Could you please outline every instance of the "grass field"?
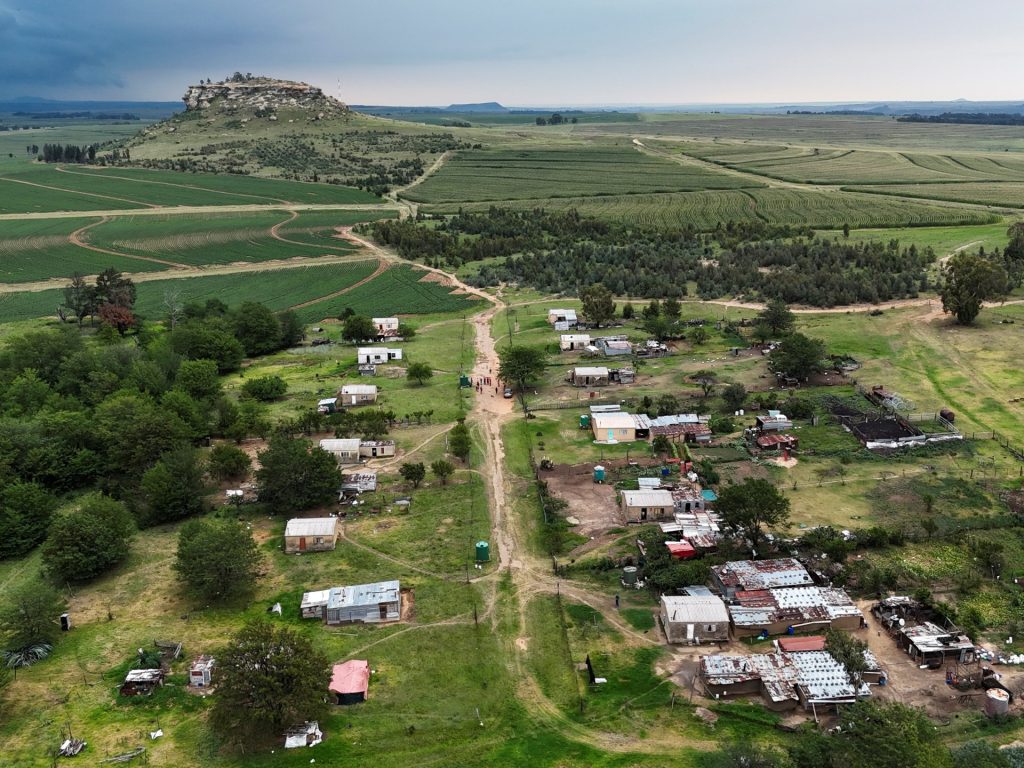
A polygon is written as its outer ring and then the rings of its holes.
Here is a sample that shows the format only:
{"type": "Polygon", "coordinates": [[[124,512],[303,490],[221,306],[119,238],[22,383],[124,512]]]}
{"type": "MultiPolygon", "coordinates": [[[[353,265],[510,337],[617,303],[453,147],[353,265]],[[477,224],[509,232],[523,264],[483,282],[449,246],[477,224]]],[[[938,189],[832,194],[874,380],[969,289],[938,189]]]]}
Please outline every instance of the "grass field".
{"type": "Polygon", "coordinates": [[[404,195],[410,199],[425,203],[520,200],[543,197],[554,198],[600,195],[616,195],[711,189],[735,189],[759,184],[701,168],[691,168],[639,153],[630,146],[583,147],[536,149],[496,149],[463,151],[447,162],[437,173],[404,195]]]}
{"type": "MultiPolygon", "coordinates": [[[[517,209],[578,210],[581,214],[629,224],[664,227],[692,226],[700,230],[710,230],[729,221],[803,225],[819,228],[833,228],[848,224],[852,227],[895,227],[984,223],[992,221],[995,217],[983,211],[973,210],[842,192],[771,188],[658,194],[618,195],[560,198],[539,198],[506,202],[501,205],[517,209]]],[[[467,210],[485,210],[491,203],[428,205],[426,210],[441,213],[453,213],[460,208],[467,210]]]]}

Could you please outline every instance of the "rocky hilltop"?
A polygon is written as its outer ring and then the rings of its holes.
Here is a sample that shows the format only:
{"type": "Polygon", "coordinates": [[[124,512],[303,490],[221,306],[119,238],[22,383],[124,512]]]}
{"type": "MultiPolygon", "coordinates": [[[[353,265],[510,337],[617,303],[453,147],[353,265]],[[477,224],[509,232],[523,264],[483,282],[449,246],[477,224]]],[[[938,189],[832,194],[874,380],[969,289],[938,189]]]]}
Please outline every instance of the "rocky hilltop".
{"type": "Polygon", "coordinates": [[[266,78],[249,78],[240,81],[230,80],[215,83],[207,82],[189,86],[183,98],[187,111],[208,111],[272,113],[279,109],[287,108],[309,110],[322,117],[344,113],[349,110],[344,103],[323,94],[321,89],[304,83],[266,78]]]}

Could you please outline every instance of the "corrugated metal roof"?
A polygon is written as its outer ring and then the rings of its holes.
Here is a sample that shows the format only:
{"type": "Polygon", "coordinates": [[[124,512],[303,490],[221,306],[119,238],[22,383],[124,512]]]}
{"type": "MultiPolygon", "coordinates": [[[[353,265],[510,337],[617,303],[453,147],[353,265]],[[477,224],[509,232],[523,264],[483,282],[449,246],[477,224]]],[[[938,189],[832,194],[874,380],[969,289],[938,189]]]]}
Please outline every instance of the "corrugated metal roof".
{"type": "Polygon", "coordinates": [[[594,429],[635,429],[635,424],[632,415],[626,412],[618,411],[610,413],[596,413],[592,415],[592,422],[594,429]]]}
{"type": "Polygon", "coordinates": [[[591,338],[589,334],[560,334],[560,341],[562,342],[585,343],[583,344],[589,343],[591,338]]]}
{"type": "Polygon", "coordinates": [[[736,586],[748,590],[765,589],[777,587],[802,586],[813,585],[813,579],[803,566],[793,558],[780,558],[780,559],[757,561],[733,561],[717,566],[713,566],[712,570],[725,586],[736,586]]]}
{"type": "Polygon", "coordinates": [[[350,384],[346,385],[343,385],[340,390],[343,395],[376,395],[378,390],[377,385],[355,384],[350,384]]]}
{"type": "Polygon", "coordinates": [[[816,635],[814,636],[794,636],[780,637],[776,642],[779,650],[787,653],[817,651],[824,651],[826,640],[824,636],[816,635]]]}
{"type": "Polygon", "coordinates": [[[735,594],[738,605],[730,606],[730,614],[735,626],[758,626],[787,621],[792,625],[814,622],[833,621],[840,618],[862,615],[848,595],[840,589],[815,587],[792,587],[766,590],[740,591],[735,594]]]}
{"type": "Polygon", "coordinates": [[[300,536],[335,536],[338,519],[330,516],[324,518],[297,518],[289,520],[286,526],[285,537],[300,536]]]}
{"type": "Polygon", "coordinates": [[[673,504],[671,492],[663,490],[624,490],[622,493],[625,504],[630,507],[671,507],[673,504]]]}
{"type": "Polygon", "coordinates": [[[602,376],[607,377],[609,374],[609,369],[606,367],[576,367],[574,370],[574,376],[587,376],[591,377],[596,376],[602,376]]]}
{"type": "Polygon", "coordinates": [[[303,594],[300,606],[301,609],[305,609],[320,606],[326,606],[330,595],[330,589],[307,592],[303,594]]]}
{"type": "Polygon", "coordinates": [[[663,596],[661,600],[664,613],[672,623],[714,624],[727,623],[729,618],[725,605],[721,599],[715,596],[663,596]]]}
{"type": "Polygon", "coordinates": [[[319,447],[324,450],[332,452],[358,452],[360,441],[358,438],[332,438],[330,439],[322,439],[319,443],[319,447]]]}
{"type": "Polygon", "coordinates": [[[329,610],[333,609],[376,605],[380,603],[395,602],[399,600],[400,590],[399,580],[393,580],[374,583],[331,588],[327,605],[329,610]]]}

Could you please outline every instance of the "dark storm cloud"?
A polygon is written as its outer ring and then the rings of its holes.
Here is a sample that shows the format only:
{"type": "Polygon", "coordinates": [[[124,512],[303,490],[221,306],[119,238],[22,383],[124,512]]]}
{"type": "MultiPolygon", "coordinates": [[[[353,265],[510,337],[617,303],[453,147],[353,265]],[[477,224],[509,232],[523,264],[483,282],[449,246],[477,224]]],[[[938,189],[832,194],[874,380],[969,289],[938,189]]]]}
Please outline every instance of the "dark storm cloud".
{"type": "Polygon", "coordinates": [[[0,96],[35,94],[53,97],[175,99],[187,83],[240,70],[310,81],[354,103],[428,104],[496,99],[515,104],[738,102],[906,98],[1020,98],[1024,59],[1017,54],[1019,30],[1024,27],[1024,4],[1016,0],[988,0],[982,5],[989,23],[983,36],[963,34],[977,24],[978,5],[955,0],[790,0],[774,3],[751,0],[285,0],[0,0],[0,96]]]}

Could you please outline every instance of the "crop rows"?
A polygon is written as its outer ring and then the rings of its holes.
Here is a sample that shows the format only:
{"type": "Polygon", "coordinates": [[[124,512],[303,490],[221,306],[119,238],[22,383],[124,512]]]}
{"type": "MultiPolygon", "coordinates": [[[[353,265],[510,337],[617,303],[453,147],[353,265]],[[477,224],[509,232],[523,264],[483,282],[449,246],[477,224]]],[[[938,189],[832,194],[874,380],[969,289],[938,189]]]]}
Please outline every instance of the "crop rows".
{"type": "Polygon", "coordinates": [[[494,201],[520,199],[682,191],[709,189],[731,189],[758,185],[734,176],[702,168],[689,167],[641,153],[631,147],[596,147],[592,148],[511,150],[507,149],[461,152],[445,164],[439,171],[408,193],[408,198],[428,203],[471,201],[494,201]]]}
{"type": "MultiPolygon", "coordinates": [[[[670,194],[580,197],[563,199],[510,201],[501,205],[518,209],[578,210],[581,214],[629,224],[656,227],[677,227],[688,226],[707,231],[730,221],[739,222],[763,221],[769,223],[806,225],[817,228],[836,228],[848,224],[852,227],[914,226],[985,223],[993,218],[982,212],[901,200],[879,198],[840,192],[770,188],[766,189],[711,191],[670,194]]],[[[453,206],[433,206],[432,212],[452,212],[453,206]]],[[[467,210],[485,210],[485,204],[460,206],[467,210]]]]}
{"type": "Polygon", "coordinates": [[[1024,208],[1024,183],[1004,182],[967,182],[963,183],[939,184],[893,185],[856,187],[860,191],[886,195],[897,195],[924,199],[941,200],[1018,208],[1024,208]]]}

